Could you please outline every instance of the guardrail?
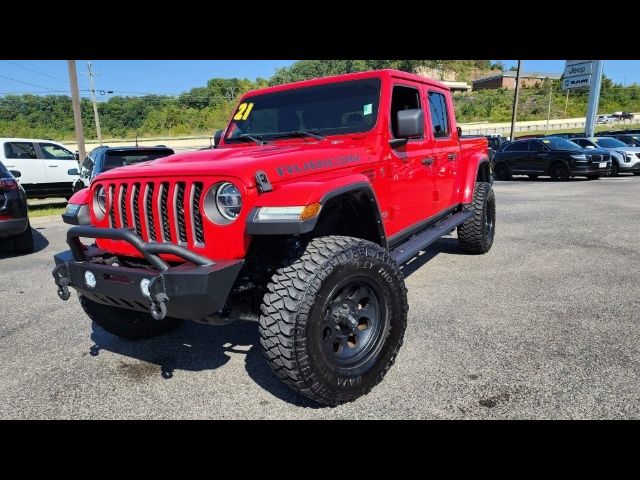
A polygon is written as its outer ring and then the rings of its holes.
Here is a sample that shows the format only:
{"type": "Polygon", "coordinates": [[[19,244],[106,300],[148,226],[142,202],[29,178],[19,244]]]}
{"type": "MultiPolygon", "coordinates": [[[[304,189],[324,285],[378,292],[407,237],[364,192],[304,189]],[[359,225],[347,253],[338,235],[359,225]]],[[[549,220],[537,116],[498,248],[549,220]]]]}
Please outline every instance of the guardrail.
{"type": "MultiPolygon", "coordinates": [[[[466,135],[510,134],[511,127],[509,125],[505,126],[481,127],[474,127],[461,125],[462,131],[466,135]]],[[[586,120],[580,121],[572,121],[556,123],[550,123],[548,132],[575,129],[585,129],[586,120]]],[[[604,124],[596,124],[596,126],[606,126],[612,129],[620,129],[631,128],[640,125],[640,118],[635,118],[630,121],[621,121],[604,124]]],[[[546,124],[542,125],[538,124],[532,125],[520,125],[516,124],[514,131],[518,133],[524,132],[541,131],[547,131],[546,124]]]]}

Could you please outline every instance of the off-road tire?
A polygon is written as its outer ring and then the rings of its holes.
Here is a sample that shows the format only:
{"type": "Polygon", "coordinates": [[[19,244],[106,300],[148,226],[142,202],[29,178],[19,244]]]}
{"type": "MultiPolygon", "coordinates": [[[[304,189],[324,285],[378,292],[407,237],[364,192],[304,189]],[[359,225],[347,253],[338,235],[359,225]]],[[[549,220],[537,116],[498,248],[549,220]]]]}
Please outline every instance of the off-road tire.
{"type": "Polygon", "coordinates": [[[495,196],[491,184],[486,182],[476,182],[473,202],[469,208],[473,211],[473,215],[470,219],[458,226],[457,231],[459,246],[463,252],[473,254],[483,254],[488,252],[492,246],[495,234],[495,196]]]}
{"type": "Polygon", "coordinates": [[[148,313],[114,307],[97,303],[80,294],[80,302],[82,307],[91,320],[109,333],[122,338],[131,339],[145,339],[161,335],[169,332],[181,324],[182,320],[170,317],[166,317],[162,320],[154,320],[148,313]]]}
{"type": "Polygon", "coordinates": [[[281,266],[270,279],[261,307],[259,322],[260,341],[268,363],[278,378],[294,390],[319,403],[333,406],[352,401],[367,393],[380,382],[393,363],[402,344],[407,318],[408,307],[404,277],[398,265],[390,256],[387,250],[369,241],[346,236],[326,236],[312,239],[291,249],[281,266]],[[352,278],[370,283],[379,289],[376,293],[384,306],[385,323],[376,340],[375,356],[353,369],[338,369],[332,362],[331,355],[324,350],[323,337],[327,330],[328,307],[335,292],[352,278]]]}
{"type": "Polygon", "coordinates": [[[22,233],[12,238],[13,246],[15,252],[19,254],[23,254],[32,253],[34,250],[34,242],[33,235],[31,227],[29,222],[26,230],[22,233]]]}
{"type": "Polygon", "coordinates": [[[507,181],[512,179],[512,175],[510,170],[507,164],[503,162],[499,163],[495,166],[495,171],[496,179],[503,181],[507,181]]]}

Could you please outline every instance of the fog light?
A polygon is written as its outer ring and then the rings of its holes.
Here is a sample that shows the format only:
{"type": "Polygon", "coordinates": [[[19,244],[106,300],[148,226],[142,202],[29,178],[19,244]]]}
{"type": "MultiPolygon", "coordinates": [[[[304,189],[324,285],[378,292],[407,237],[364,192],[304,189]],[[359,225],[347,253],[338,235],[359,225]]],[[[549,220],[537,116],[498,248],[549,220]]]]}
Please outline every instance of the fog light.
{"type": "Polygon", "coordinates": [[[140,289],[143,295],[148,298],[152,298],[151,297],[149,289],[149,286],[151,282],[149,279],[143,278],[140,282],[140,289]]]}
{"type": "Polygon", "coordinates": [[[88,287],[92,289],[96,287],[96,279],[94,274],[90,271],[85,271],[84,277],[85,283],[88,287]]]}

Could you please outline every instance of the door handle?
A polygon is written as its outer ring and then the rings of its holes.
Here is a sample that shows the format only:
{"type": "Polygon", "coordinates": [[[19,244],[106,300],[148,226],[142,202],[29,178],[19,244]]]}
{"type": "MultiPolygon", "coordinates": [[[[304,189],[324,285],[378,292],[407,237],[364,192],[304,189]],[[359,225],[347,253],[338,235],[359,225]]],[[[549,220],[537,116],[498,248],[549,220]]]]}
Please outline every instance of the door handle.
{"type": "Polygon", "coordinates": [[[447,159],[450,161],[452,161],[456,159],[457,155],[456,153],[450,153],[447,155],[447,159]]]}
{"type": "Polygon", "coordinates": [[[426,157],[422,160],[422,164],[426,166],[430,166],[434,162],[434,158],[432,157],[426,157]]]}

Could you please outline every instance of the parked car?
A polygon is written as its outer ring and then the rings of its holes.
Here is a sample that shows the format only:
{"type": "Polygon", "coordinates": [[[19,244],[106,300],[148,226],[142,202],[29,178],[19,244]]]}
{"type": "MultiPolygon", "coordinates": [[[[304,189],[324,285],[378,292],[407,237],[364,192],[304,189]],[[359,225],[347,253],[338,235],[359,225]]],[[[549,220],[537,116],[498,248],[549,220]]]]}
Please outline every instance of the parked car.
{"type": "Polygon", "coordinates": [[[632,173],[635,175],[640,175],[640,147],[632,147],[617,139],[610,137],[591,137],[587,138],[578,138],[570,140],[585,149],[606,149],[611,155],[612,163],[610,176],[616,176],[620,173],[632,173]]]}
{"type": "Polygon", "coordinates": [[[488,252],[493,243],[496,217],[486,139],[459,137],[450,89],[434,80],[396,70],[379,70],[284,84],[243,94],[217,148],[180,154],[104,172],[92,182],[86,200],[91,224],[71,227],[67,235],[71,250],[55,255],[54,279],[61,299],[68,300],[72,286],[89,317],[108,332],[124,338],[144,338],[165,333],[179,324],[181,319],[221,325],[240,319],[255,319],[266,360],[276,376],[296,391],[320,403],[334,405],[348,402],[368,393],[388,372],[401,346],[407,322],[408,303],[402,265],[439,238],[457,228],[458,243],[462,252],[480,254],[488,252]],[[83,249],[81,237],[96,238],[97,249],[83,249]]]}
{"type": "Polygon", "coordinates": [[[73,193],[73,186],[79,176],[77,155],[70,151],[62,144],[48,140],[13,138],[0,138],[0,159],[8,169],[20,172],[20,182],[29,198],[62,197],[69,198],[73,193]]]}
{"type": "Polygon", "coordinates": [[[549,138],[520,140],[512,143],[495,155],[494,164],[497,180],[509,180],[513,175],[524,174],[534,179],[540,176],[549,176],[554,180],[567,180],[572,177],[583,176],[593,180],[609,173],[611,166],[610,157],[608,151],[587,151],[566,139],[554,137],[549,138]]]}
{"type": "MultiPolygon", "coordinates": [[[[34,243],[28,215],[27,197],[25,191],[13,174],[6,167],[1,161],[0,164],[0,240],[5,241],[9,239],[13,242],[14,250],[18,253],[28,253],[33,251],[34,247],[34,243]]],[[[20,176],[20,173],[16,171],[15,175],[20,176]]]]}
{"type": "Polygon", "coordinates": [[[92,150],[85,159],[82,164],[79,177],[74,184],[74,193],[89,186],[90,182],[99,174],[114,168],[153,160],[175,154],[173,149],[164,146],[146,147],[138,147],[134,146],[126,147],[118,147],[100,146],[92,150]]]}
{"type": "Polygon", "coordinates": [[[611,116],[615,118],[617,120],[633,120],[634,118],[634,114],[629,112],[616,112],[611,115],[611,116]]]}
{"type": "Polygon", "coordinates": [[[617,122],[619,119],[611,115],[600,115],[596,116],[596,123],[599,124],[604,124],[617,122]]]}
{"type": "Polygon", "coordinates": [[[610,137],[619,140],[629,146],[634,147],[640,147],[640,134],[620,134],[616,135],[610,135],[610,137]]]}

